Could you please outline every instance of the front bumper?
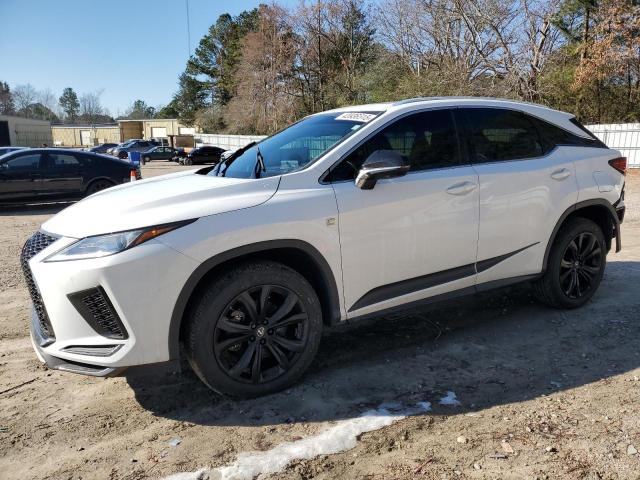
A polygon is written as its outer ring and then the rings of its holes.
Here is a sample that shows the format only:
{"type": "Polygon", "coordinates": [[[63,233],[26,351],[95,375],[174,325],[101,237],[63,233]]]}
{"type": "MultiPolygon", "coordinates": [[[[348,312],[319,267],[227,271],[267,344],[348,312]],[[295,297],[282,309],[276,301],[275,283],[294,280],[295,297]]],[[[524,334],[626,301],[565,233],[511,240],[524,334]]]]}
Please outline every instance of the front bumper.
{"type": "Polygon", "coordinates": [[[53,356],[46,352],[41,345],[46,343],[47,339],[41,332],[38,318],[35,309],[31,308],[31,317],[30,328],[32,345],[39,360],[45,364],[48,368],[75,373],[100,377],[105,377],[116,376],[122,373],[127,367],[108,367],[67,360],[53,356]]]}
{"type": "Polygon", "coordinates": [[[32,307],[31,333],[33,346],[39,358],[51,368],[96,376],[113,376],[130,366],[169,361],[169,331],[171,315],[181,288],[198,263],[155,239],[128,250],[104,258],[57,262],[44,262],[48,256],[72,243],[76,239],[61,237],[26,262],[37,292],[36,299],[44,305],[48,322],[42,322],[36,309],[32,307]],[[100,304],[88,304],[89,308],[82,308],[78,301],[88,292],[99,292],[103,297],[100,304]],[[123,334],[116,335],[99,325],[118,325],[123,334]],[[92,321],[91,314],[101,322],[92,321]],[[113,316],[105,316],[110,310],[113,316]],[[46,332],[48,325],[52,332],[46,332]]]}

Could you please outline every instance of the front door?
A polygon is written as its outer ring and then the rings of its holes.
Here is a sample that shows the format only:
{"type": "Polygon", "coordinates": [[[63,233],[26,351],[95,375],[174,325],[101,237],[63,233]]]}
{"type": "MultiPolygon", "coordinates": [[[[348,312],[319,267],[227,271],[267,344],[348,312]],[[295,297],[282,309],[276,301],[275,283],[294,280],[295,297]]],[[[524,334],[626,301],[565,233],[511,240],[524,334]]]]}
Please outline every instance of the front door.
{"type": "Polygon", "coordinates": [[[0,163],[0,201],[19,201],[36,200],[41,193],[41,153],[24,153],[0,163]]]}
{"type": "Polygon", "coordinates": [[[430,110],[411,114],[395,121],[365,141],[344,159],[330,174],[338,204],[345,304],[350,317],[388,308],[456,290],[473,287],[475,280],[475,268],[478,228],[478,179],[474,169],[462,162],[454,120],[451,110],[430,110]],[[373,151],[394,149],[408,158],[412,170],[404,177],[378,181],[373,190],[360,190],[352,180],[364,161],[373,151]]]}

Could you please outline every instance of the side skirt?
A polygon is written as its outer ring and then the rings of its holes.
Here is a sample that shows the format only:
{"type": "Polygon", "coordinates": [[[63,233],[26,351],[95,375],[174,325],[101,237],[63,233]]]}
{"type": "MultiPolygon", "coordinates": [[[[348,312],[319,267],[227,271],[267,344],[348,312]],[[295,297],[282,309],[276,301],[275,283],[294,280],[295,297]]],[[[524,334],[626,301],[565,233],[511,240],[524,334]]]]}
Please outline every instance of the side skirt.
{"type": "Polygon", "coordinates": [[[346,322],[358,321],[401,312],[418,308],[449,300],[474,294],[502,288],[516,284],[533,281],[539,278],[542,274],[533,274],[486,282],[472,287],[468,287],[400,305],[378,311],[365,314],[350,318],[346,322]]]}

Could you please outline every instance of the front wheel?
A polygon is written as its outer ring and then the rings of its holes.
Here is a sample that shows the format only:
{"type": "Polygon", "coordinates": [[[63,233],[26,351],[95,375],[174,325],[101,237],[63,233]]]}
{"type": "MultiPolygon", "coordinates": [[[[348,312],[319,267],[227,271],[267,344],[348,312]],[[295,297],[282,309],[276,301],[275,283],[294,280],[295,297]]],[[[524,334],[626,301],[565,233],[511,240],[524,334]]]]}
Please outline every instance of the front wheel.
{"type": "Polygon", "coordinates": [[[311,363],[318,349],[322,330],[322,312],[316,293],[306,279],[297,272],[279,263],[265,261],[245,264],[214,280],[203,289],[188,321],[185,338],[185,351],[192,368],[202,381],[217,392],[237,397],[255,397],[285,389],[297,381],[311,363]]]}
{"type": "Polygon", "coordinates": [[[597,224],[588,219],[578,217],[569,221],[566,225],[562,227],[552,245],[545,274],[535,285],[538,298],[545,303],[556,308],[574,308],[584,305],[595,293],[603,277],[606,264],[606,256],[607,248],[603,232],[597,224]]]}

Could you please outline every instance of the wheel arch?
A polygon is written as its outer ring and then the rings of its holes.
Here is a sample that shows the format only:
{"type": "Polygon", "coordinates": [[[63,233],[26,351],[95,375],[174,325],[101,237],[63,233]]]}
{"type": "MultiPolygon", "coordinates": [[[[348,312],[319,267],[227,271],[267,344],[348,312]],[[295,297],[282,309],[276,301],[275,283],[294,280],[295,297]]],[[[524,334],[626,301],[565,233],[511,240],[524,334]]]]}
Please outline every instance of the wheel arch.
{"type": "Polygon", "coordinates": [[[169,353],[171,360],[179,357],[180,344],[182,337],[185,318],[199,289],[215,276],[230,268],[239,261],[264,260],[273,260],[288,266],[304,276],[312,286],[316,292],[320,301],[323,315],[323,322],[328,325],[336,324],[341,318],[338,290],[335,278],[329,265],[321,253],[309,243],[299,240],[288,239],[259,242],[229,250],[212,257],[200,264],[188,279],[181,290],[172,312],[169,330],[169,353]]]}
{"type": "Polygon", "coordinates": [[[87,181],[84,187],[84,191],[85,195],[86,193],[89,189],[91,185],[99,181],[108,181],[112,186],[116,186],[118,184],[112,177],[105,175],[99,175],[101,176],[92,177],[87,181]]]}
{"type": "Polygon", "coordinates": [[[566,210],[560,217],[553,230],[546,247],[543,263],[543,272],[546,271],[548,259],[550,254],[551,248],[560,229],[569,219],[576,217],[586,218],[593,221],[601,227],[607,244],[607,250],[611,249],[614,236],[616,240],[616,252],[621,251],[621,242],[620,223],[614,207],[606,199],[592,199],[579,202],[566,210]]]}

